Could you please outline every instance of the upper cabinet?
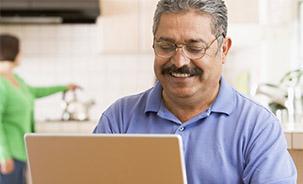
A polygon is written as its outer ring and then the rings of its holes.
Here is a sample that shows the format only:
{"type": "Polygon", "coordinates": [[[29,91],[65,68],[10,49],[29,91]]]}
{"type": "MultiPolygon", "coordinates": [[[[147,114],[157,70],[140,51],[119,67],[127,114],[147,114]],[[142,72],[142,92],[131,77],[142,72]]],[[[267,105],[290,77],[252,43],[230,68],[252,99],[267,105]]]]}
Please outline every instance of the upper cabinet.
{"type": "Polygon", "coordinates": [[[45,24],[50,23],[96,23],[96,18],[100,15],[99,6],[99,0],[42,0],[1,0],[0,11],[0,23],[7,24],[15,24],[34,23],[36,24],[41,23],[45,24]]]}
{"type": "Polygon", "coordinates": [[[102,53],[109,54],[113,54],[117,53],[121,54],[144,53],[148,53],[152,52],[152,23],[153,13],[156,6],[157,0],[101,0],[102,14],[99,20],[99,24],[102,36],[102,44],[102,53]]]}
{"type": "MultiPolygon", "coordinates": [[[[299,23],[299,42],[300,50],[303,50],[303,0],[300,0],[299,3],[299,14],[298,12],[299,19],[298,17],[299,23]]],[[[299,52],[300,54],[301,59],[303,60],[303,52],[299,52]]]]}
{"type": "MultiPolygon", "coordinates": [[[[102,38],[102,53],[152,53],[152,32],[153,16],[158,0],[101,0],[101,10],[102,14],[99,20],[99,24],[102,38]]],[[[298,2],[303,0],[247,0],[225,0],[228,10],[228,18],[230,24],[252,24],[276,28],[276,26],[286,27],[285,24],[291,24],[296,19],[298,14],[297,9],[298,2]]]]}
{"type": "Polygon", "coordinates": [[[256,23],[258,22],[259,12],[259,4],[258,0],[225,0],[228,9],[228,13],[229,23],[256,23]]]}
{"type": "MultiPolygon", "coordinates": [[[[101,10],[102,14],[98,22],[100,27],[101,35],[102,53],[109,54],[115,54],[152,53],[152,42],[153,36],[152,32],[153,16],[158,0],[101,0],[101,10]]],[[[244,0],[225,0],[228,7],[229,19],[229,23],[254,23],[258,22],[258,1],[244,0]]]]}

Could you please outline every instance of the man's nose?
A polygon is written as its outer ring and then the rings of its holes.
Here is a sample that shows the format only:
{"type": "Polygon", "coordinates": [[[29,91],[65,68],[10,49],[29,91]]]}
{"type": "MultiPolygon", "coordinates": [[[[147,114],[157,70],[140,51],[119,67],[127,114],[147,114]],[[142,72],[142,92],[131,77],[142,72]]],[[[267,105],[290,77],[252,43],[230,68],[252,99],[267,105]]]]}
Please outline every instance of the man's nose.
{"type": "Polygon", "coordinates": [[[178,68],[183,67],[181,66],[188,65],[190,63],[190,59],[186,56],[185,55],[183,49],[184,48],[177,48],[176,51],[175,55],[171,58],[171,60],[172,64],[173,64],[178,68]]]}

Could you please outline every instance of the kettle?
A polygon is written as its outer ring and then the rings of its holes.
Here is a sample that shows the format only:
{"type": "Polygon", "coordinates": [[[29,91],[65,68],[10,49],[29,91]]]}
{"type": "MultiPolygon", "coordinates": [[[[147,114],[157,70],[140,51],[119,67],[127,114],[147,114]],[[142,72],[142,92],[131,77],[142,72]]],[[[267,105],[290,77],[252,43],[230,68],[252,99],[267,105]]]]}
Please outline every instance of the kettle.
{"type": "Polygon", "coordinates": [[[63,110],[61,118],[62,121],[87,121],[90,119],[89,116],[89,112],[90,108],[96,103],[92,100],[82,101],[81,102],[78,98],[76,91],[64,91],[62,97],[62,106],[63,110]]]}

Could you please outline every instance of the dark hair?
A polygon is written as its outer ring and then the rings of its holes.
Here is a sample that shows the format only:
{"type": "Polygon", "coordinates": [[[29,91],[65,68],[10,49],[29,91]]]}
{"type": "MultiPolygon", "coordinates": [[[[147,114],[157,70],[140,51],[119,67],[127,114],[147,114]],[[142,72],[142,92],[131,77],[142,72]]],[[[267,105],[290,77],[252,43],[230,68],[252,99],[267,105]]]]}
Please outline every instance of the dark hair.
{"type": "Polygon", "coordinates": [[[0,34],[0,62],[3,61],[7,61],[14,62],[19,52],[19,39],[15,36],[8,34],[0,34]]]}
{"type": "Polygon", "coordinates": [[[155,35],[157,30],[161,15],[164,13],[174,13],[183,11],[187,11],[192,9],[202,13],[206,13],[212,17],[212,33],[217,37],[222,34],[226,37],[227,31],[227,9],[225,4],[223,0],[160,0],[157,5],[157,6],[156,10],[154,14],[153,33],[155,35]]]}

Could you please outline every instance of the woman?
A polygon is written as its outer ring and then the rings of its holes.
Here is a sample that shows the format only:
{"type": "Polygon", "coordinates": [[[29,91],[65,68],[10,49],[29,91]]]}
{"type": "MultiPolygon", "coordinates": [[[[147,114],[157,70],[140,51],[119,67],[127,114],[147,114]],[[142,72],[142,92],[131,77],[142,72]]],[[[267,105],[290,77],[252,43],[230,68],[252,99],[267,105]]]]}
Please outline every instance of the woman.
{"type": "Polygon", "coordinates": [[[34,99],[50,95],[58,92],[62,92],[66,90],[74,90],[79,87],[73,83],[66,86],[38,87],[33,87],[26,84],[24,80],[14,73],[14,69],[18,66],[20,61],[19,56],[19,41],[17,37],[7,34],[0,34],[0,184],[22,184],[26,183],[25,179],[26,161],[26,155],[24,142],[23,138],[25,133],[34,132],[34,99]]]}

